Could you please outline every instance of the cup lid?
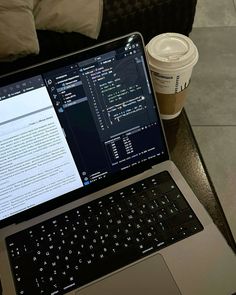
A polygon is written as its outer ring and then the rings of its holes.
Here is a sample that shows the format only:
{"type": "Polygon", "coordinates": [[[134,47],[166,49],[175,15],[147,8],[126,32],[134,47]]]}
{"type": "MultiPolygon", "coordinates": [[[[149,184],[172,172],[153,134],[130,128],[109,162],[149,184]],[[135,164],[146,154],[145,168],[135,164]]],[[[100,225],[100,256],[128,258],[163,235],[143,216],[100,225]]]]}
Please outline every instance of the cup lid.
{"type": "Polygon", "coordinates": [[[175,69],[184,67],[188,65],[194,66],[198,59],[198,53],[197,49],[192,40],[184,35],[176,33],[165,33],[157,36],[150,40],[147,46],[147,49],[149,57],[149,61],[151,65],[163,68],[175,69]]]}

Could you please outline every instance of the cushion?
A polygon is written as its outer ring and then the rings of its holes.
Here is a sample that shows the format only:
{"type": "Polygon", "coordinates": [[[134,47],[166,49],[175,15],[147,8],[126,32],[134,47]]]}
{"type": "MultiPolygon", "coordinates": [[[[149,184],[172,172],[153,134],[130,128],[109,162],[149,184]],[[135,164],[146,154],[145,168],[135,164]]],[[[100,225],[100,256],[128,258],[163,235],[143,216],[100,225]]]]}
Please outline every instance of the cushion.
{"type": "Polygon", "coordinates": [[[16,59],[16,58],[30,54],[35,54],[39,53],[39,47],[32,10],[33,10],[33,4],[32,0],[1,0],[0,5],[0,61],[11,60],[16,59]]]}
{"type": "Polygon", "coordinates": [[[38,29],[45,30],[49,30],[61,32],[78,32],[85,35],[95,39],[97,38],[100,30],[102,17],[103,5],[103,0],[55,0],[34,0],[34,12],[36,27],[38,29]]]}

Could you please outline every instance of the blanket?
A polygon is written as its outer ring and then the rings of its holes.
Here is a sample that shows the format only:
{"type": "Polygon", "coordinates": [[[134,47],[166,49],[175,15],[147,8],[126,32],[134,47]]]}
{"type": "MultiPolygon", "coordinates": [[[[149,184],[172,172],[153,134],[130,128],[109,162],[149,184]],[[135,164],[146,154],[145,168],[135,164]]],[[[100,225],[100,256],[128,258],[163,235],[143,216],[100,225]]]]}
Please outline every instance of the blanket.
{"type": "Polygon", "coordinates": [[[0,0],[0,61],[7,61],[16,59],[29,54],[38,54],[40,50],[36,31],[37,29],[44,30],[51,30],[61,32],[78,32],[92,38],[96,39],[99,34],[102,20],[103,6],[103,0],[32,0],[0,0]]]}

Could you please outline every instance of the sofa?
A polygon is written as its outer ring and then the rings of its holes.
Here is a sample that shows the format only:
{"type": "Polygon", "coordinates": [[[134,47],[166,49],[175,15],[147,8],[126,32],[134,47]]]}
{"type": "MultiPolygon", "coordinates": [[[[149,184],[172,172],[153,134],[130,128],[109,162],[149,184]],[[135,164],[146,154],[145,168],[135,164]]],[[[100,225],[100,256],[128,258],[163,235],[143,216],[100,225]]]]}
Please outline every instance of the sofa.
{"type": "Polygon", "coordinates": [[[158,34],[166,32],[175,32],[184,34],[188,36],[192,29],[196,7],[197,0],[112,0],[103,0],[103,16],[100,34],[96,40],[85,36],[79,33],[61,33],[43,30],[37,30],[37,36],[39,41],[40,51],[39,55],[32,55],[10,62],[0,62],[0,75],[1,75],[40,63],[52,58],[67,54],[96,44],[100,42],[126,34],[135,31],[139,31],[143,36],[146,44],[152,37],[158,34]]]}

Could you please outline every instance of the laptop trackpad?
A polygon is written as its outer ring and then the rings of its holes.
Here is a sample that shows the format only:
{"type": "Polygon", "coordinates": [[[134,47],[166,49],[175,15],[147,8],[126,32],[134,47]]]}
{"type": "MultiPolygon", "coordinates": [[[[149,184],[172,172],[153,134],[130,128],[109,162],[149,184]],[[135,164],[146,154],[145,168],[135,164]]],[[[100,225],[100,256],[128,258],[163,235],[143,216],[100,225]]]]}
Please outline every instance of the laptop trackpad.
{"type": "Polygon", "coordinates": [[[141,262],[129,267],[126,269],[108,277],[97,282],[76,292],[76,295],[99,295],[97,294],[106,295],[115,295],[134,294],[139,295],[144,294],[151,295],[155,295],[159,294],[164,295],[179,295],[181,294],[166,264],[163,258],[159,253],[141,262]]]}

